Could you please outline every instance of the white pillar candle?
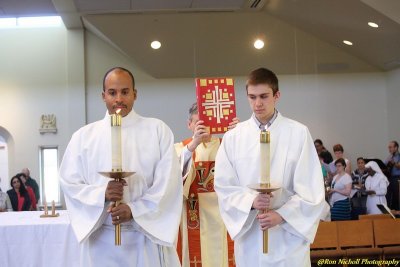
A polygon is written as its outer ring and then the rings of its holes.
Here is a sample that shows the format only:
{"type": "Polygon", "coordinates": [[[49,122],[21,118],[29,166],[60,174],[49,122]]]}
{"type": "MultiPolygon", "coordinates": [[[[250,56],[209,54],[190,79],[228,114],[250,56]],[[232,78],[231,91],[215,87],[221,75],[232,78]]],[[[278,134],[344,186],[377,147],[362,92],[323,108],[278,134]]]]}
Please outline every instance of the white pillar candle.
{"type": "Polygon", "coordinates": [[[112,151],[112,171],[122,171],[122,151],[121,128],[122,116],[119,114],[120,110],[117,110],[116,114],[112,114],[111,117],[111,135],[112,143],[111,141],[112,151]]]}
{"type": "Polygon", "coordinates": [[[270,132],[268,131],[261,131],[260,136],[260,183],[269,185],[270,183],[270,132]]]}

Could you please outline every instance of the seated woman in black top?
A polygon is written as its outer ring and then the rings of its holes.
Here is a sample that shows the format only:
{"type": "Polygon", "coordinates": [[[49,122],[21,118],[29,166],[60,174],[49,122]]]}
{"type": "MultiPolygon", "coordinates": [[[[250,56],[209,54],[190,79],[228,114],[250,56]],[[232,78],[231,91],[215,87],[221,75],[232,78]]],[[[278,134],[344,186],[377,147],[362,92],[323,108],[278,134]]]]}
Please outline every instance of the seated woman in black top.
{"type": "Polygon", "coordinates": [[[27,191],[20,178],[15,176],[11,179],[10,185],[13,188],[7,191],[7,193],[9,196],[13,210],[14,211],[30,211],[32,206],[31,205],[31,201],[27,191]]]}

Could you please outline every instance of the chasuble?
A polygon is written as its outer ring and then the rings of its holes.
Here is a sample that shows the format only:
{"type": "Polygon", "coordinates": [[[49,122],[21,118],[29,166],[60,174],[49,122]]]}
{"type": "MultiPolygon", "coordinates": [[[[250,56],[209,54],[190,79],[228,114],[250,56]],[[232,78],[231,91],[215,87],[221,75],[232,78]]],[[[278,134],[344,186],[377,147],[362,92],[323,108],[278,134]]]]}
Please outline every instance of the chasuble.
{"type": "MultiPolygon", "coordinates": [[[[183,209],[177,248],[183,267],[195,266],[210,267],[218,266],[223,267],[234,266],[233,247],[233,242],[228,235],[219,212],[217,196],[214,190],[214,179],[215,159],[220,143],[220,139],[214,137],[208,142],[198,145],[187,165],[188,167],[183,175],[184,179],[183,205],[183,209]]],[[[179,156],[184,147],[191,142],[190,138],[174,145],[179,156]]]]}

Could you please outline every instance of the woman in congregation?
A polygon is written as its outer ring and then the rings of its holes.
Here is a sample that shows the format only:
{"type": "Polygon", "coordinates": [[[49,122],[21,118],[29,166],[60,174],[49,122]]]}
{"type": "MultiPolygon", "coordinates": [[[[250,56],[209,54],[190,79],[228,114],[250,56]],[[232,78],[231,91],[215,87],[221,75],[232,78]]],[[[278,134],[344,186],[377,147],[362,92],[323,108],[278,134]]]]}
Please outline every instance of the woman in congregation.
{"type": "Polygon", "coordinates": [[[349,197],[351,192],[352,184],[352,179],[350,175],[345,171],[346,163],[344,159],[340,158],[335,161],[336,173],[332,180],[331,187],[328,193],[330,195],[331,215],[331,221],[346,220],[351,220],[351,207],[349,197]]]}
{"type": "Polygon", "coordinates": [[[368,193],[366,207],[367,205],[367,214],[380,214],[382,213],[376,204],[382,204],[387,205],[386,197],[387,189],[389,182],[387,178],[383,173],[378,164],[374,161],[369,161],[365,166],[369,174],[365,182],[365,187],[367,195],[368,193]]]}
{"type": "Polygon", "coordinates": [[[30,211],[32,208],[31,201],[27,191],[20,178],[16,176],[14,176],[11,180],[10,184],[12,188],[12,189],[8,190],[7,193],[10,199],[12,207],[14,211],[30,211]]]}
{"type": "Polygon", "coordinates": [[[350,160],[344,157],[344,150],[342,145],[341,144],[337,144],[333,146],[334,155],[336,159],[329,164],[330,170],[330,175],[332,176],[336,175],[337,171],[335,166],[336,164],[336,160],[340,159],[344,159],[346,164],[345,170],[346,174],[347,172],[350,176],[352,171],[351,164],[350,160]]]}
{"type": "Polygon", "coordinates": [[[35,195],[35,194],[32,187],[31,187],[26,184],[27,178],[27,176],[23,173],[18,173],[16,176],[20,178],[24,186],[28,193],[29,197],[31,201],[32,206],[32,210],[37,210],[37,204],[36,206],[37,201],[35,195]]]}

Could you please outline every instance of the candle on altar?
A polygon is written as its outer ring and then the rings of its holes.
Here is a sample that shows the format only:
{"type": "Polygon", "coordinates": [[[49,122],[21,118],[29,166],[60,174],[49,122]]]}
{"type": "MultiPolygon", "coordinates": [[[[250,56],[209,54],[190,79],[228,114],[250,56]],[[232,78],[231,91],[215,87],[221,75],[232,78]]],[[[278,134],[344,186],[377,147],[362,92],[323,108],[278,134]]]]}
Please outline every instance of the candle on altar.
{"type": "Polygon", "coordinates": [[[269,187],[270,185],[270,132],[264,130],[260,132],[260,183],[269,187]]]}
{"type": "Polygon", "coordinates": [[[55,202],[53,199],[52,204],[52,214],[54,217],[55,213],[55,202]]]}
{"type": "Polygon", "coordinates": [[[112,155],[112,171],[115,172],[122,171],[122,153],[121,149],[122,147],[121,142],[122,144],[121,137],[121,127],[122,117],[120,113],[121,109],[118,109],[115,114],[111,114],[111,125],[112,155]]]}
{"type": "Polygon", "coordinates": [[[48,209],[47,204],[45,191],[43,195],[43,199],[44,213],[46,215],[48,215],[48,209]]]}

